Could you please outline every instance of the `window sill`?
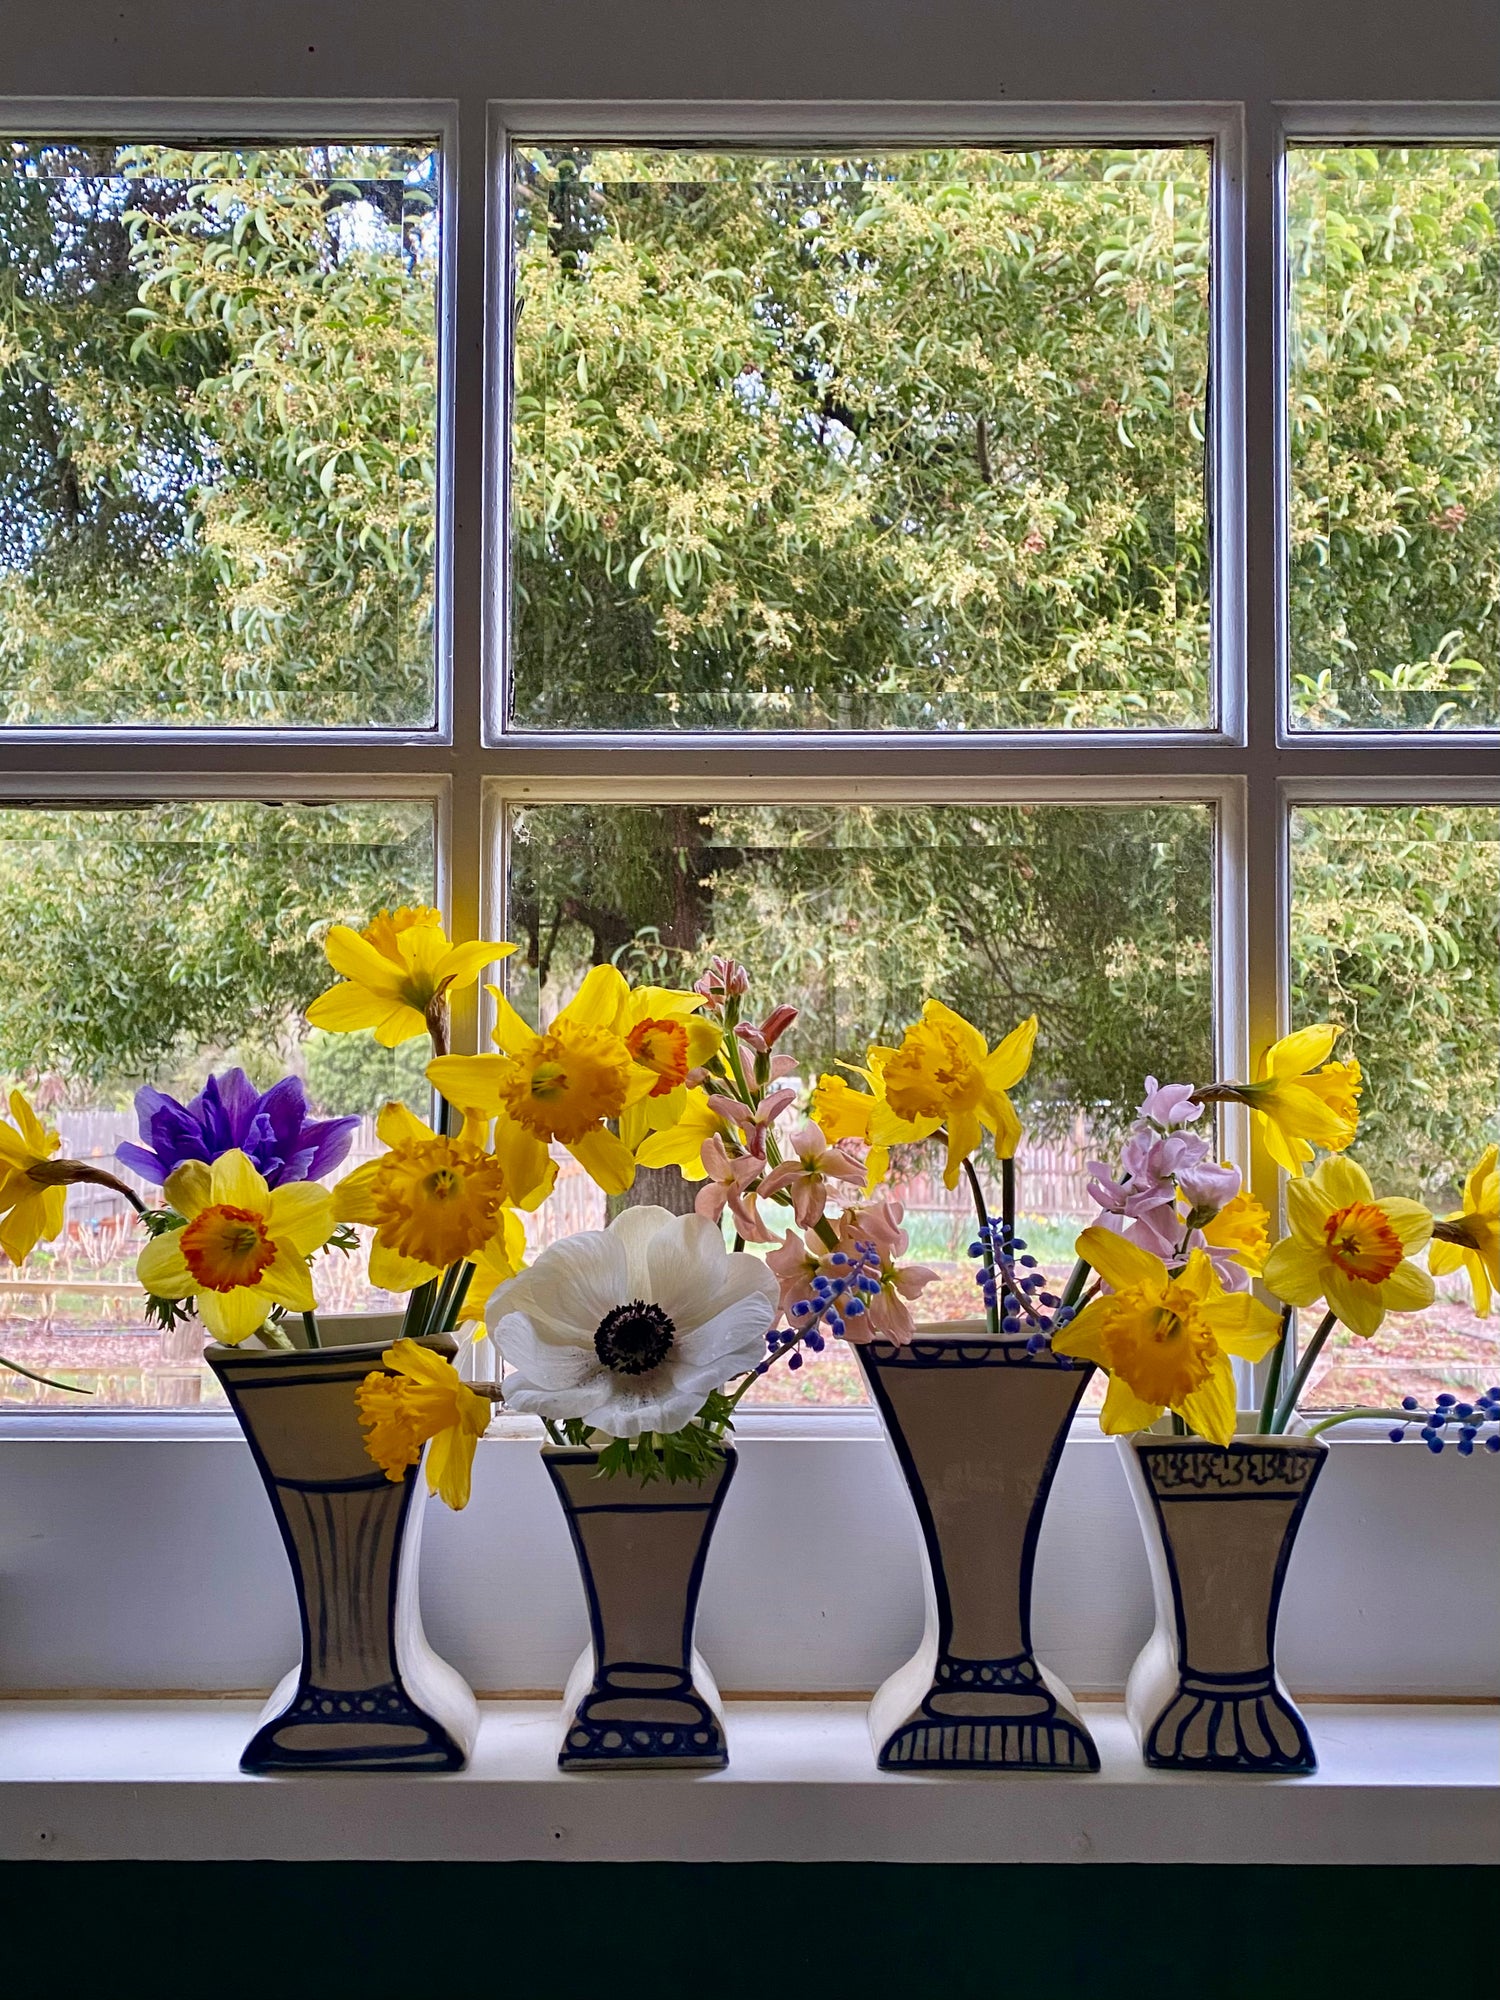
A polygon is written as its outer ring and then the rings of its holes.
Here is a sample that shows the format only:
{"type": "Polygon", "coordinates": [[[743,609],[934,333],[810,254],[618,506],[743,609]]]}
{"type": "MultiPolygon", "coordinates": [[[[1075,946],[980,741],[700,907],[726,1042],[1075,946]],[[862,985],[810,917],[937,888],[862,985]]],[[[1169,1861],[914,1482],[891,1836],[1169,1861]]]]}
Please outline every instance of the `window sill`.
{"type": "Polygon", "coordinates": [[[1500,1787],[1489,1781],[1500,1749],[1500,1712],[1489,1706],[1319,1704],[1310,1715],[1323,1766],[1302,1779],[1187,1777],[1146,1771],[1118,1706],[1086,1708],[1103,1760],[1098,1776],[883,1776],[874,1769],[862,1702],[730,1702],[731,1768],[720,1774],[562,1776],[555,1768],[556,1702],[486,1702],[472,1768],[454,1777],[244,1778],[236,1764],[259,1707],[254,1701],[149,1701],[0,1703],[0,1858],[75,1860],[444,1860],[1017,1862],[1476,1863],[1500,1861],[1500,1787]]]}

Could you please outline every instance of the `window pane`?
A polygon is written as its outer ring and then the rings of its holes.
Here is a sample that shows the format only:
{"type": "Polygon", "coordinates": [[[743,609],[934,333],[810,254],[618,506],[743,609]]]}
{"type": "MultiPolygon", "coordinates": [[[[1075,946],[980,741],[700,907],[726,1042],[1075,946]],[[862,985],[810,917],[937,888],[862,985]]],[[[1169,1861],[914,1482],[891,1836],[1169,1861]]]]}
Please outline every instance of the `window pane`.
{"type": "Polygon", "coordinates": [[[1207,148],[910,151],[794,158],[722,152],[522,146],[513,154],[517,293],[512,479],[512,720],[522,729],[942,729],[1204,725],[1210,717],[1205,466],[1210,159],[1207,148]]]}
{"type": "MultiPolygon", "coordinates": [[[[513,826],[510,930],[522,949],[506,963],[512,995],[529,1018],[552,1018],[592,962],[614,960],[630,975],[690,983],[715,951],[739,958],[751,972],[753,1016],[784,1000],[802,1011],[780,1048],[798,1057],[800,1087],[915,1019],[926,995],[938,995],[996,1038],[1034,1008],[1042,1018],[1036,1058],[1015,1099],[1028,1128],[1019,1164],[1026,1234],[1044,1269],[1064,1273],[1078,1227],[1091,1216],[1083,1163],[1110,1147],[1139,1104],[1143,1075],[1205,1076],[1211,1061],[1211,815],[1205,807],[1022,806],[1018,807],[545,807],[517,813],[513,826]]],[[[928,1318],[962,1317],[981,1309],[965,1249],[974,1234],[972,1212],[942,1185],[941,1158],[924,1147],[897,1159],[897,1194],[907,1202],[912,1259],[942,1267],[943,1281],[922,1296],[928,1318]]],[[[799,1374],[772,1373],[756,1400],[826,1403],[863,1399],[853,1358],[836,1344],[799,1374]]],[[[543,1211],[536,1241],[604,1221],[604,1200],[579,1172],[563,1180],[555,1212],[543,1211]]],[[[658,1200],[666,1190],[640,1180],[639,1193],[658,1200]]]]}
{"type": "MultiPolygon", "coordinates": [[[[239,1064],[262,1090],[287,1072],[303,1076],[315,1115],[362,1114],[349,1165],[377,1152],[372,1113],[391,1095],[426,1110],[425,1043],[384,1052],[367,1036],[323,1034],[307,1029],[301,1010],[331,982],[320,941],[329,922],[365,923],[379,906],[432,900],[434,873],[431,811],[425,804],[276,805],[235,803],[40,811],[0,809],[0,1078],[21,1086],[71,1156],[114,1168],[117,1145],[138,1138],[131,1094],[144,1080],[185,1101],[214,1073],[239,1064]]],[[[65,1407],[71,1410],[196,1405],[221,1399],[200,1358],[205,1336],[196,1320],[164,1334],[145,1326],[133,1274],[141,1237],[125,1201],[96,1186],[70,1189],[65,1233],[15,1269],[0,1259],[0,1354],[93,1391],[88,1401],[0,1370],[0,1408],[65,1407]]],[[[363,1287],[361,1261],[331,1253],[319,1260],[314,1283],[326,1311],[358,1311],[378,1299],[363,1287]]]]}
{"type": "Polygon", "coordinates": [[[419,726],[434,714],[434,544],[438,157],[430,143],[194,149],[158,144],[6,144],[0,163],[0,721],[15,725],[419,726]]]}
{"type": "MultiPolygon", "coordinates": [[[[1351,1154],[1368,1172],[1377,1191],[1420,1199],[1440,1215],[1458,1209],[1466,1173],[1500,1132],[1500,807],[1361,806],[1300,809],[1293,819],[1293,1019],[1339,1021],[1350,1030],[1346,1045],[1366,1070],[1359,1135],[1351,1154]]],[[[1439,1277],[1437,1302],[1423,1313],[1390,1316],[1368,1342],[1341,1330],[1325,1351],[1332,1360],[1314,1380],[1314,1401],[1321,1406],[1385,1403],[1402,1395],[1490,1385],[1498,1379],[1496,1321],[1476,1319],[1465,1278],[1439,1277]]]]}
{"type": "Polygon", "coordinates": [[[1290,625],[1293,715],[1301,728],[1494,728],[1500,719],[1500,151],[1483,147],[1295,147],[1289,158],[1291,538],[1290,625]]]}

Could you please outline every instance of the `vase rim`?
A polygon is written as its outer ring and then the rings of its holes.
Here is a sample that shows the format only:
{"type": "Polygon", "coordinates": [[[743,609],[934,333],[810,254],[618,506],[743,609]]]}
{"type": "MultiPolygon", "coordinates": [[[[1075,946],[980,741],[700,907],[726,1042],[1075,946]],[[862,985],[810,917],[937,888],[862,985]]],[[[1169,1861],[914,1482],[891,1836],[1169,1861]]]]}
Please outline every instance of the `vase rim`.
{"type": "MultiPolygon", "coordinates": [[[[370,1342],[343,1344],[317,1348],[271,1349],[251,1348],[246,1344],[228,1345],[212,1342],[205,1345],[204,1356],[211,1364],[230,1361],[258,1366],[315,1366],[361,1359],[378,1359],[391,1345],[391,1337],[370,1342]]],[[[454,1358],[459,1351],[452,1334],[433,1333],[416,1337],[417,1346],[454,1358]]]]}
{"type": "Polygon", "coordinates": [[[1137,1450],[1147,1447],[1217,1451],[1231,1450],[1237,1446],[1319,1452],[1326,1452],[1329,1446],[1323,1437],[1283,1433],[1236,1432],[1225,1446],[1197,1435],[1160,1434],[1147,1430],[1125,1434],[1120,1440],[1137,1450]]]}

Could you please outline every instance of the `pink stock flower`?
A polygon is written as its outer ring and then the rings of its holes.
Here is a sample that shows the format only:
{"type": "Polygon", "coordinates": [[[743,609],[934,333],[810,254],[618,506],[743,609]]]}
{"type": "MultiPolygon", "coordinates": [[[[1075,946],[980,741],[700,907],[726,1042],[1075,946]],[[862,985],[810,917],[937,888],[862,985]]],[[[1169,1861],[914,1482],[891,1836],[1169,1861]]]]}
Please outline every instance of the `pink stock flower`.
{"type": "Polygon", "coordinates": [[[882,1266],[880,1293],[872,1298],[857,1333],[851,1332],[847,1337],[860,1343],[879,1335],[898,1345],[909,1344],[917,1329],[908,1302],[917,1297],[926,1286],[936,1281],[940,1274],[926,1266],[909,1265],[899,1268],[882,1266]]]}
{"type": "Polygon", "coordinates": [[[762,1172],[764,1161],[751,1154],[731,1155],[720,1137],[714,1136],[703,1142],[701,1159],[708,1178],[695,1197],[694,1207],[697,1213],[713,1221],[720,1221],[727,1205],[739,1235],[746,1242],[775,1242],[775,1237],[757,1217],[755,1184],[762,1172]]]}
{"type": "Polygon", "coordinates": [[[715,956],[711,958],[708,971],[695,983],[693,990],[704,995],[708,1012],[720,1012],[725,998],[742,996],[749,991],[749,976],[743,967],[730,958],[715,956]]]}
{"type": "Polygon", "coordinates": [[[1201,1212],[1201,1220],[1209,1220],[1238,1195],[1241,1189],[1241,1174],[1235,1166],[1206,1159],[1180,1171],[1177,1176],[1178,1187],[1190,1211],[1201,1212]]]}
{"type": "Polygon", "coordinates": [[[829,1145],[819,1127],[810,1121],[799,1128],[788,1143],[796,1159],[772,1170],[761,1183],[758,1193],[761,1199],[784,1195],[790,1201],[796,1221],[804,1230],[815,1226],[825,1214],[829,1180],[840,1180],[860,1185],[864,1178],[863,1166],[839,1148],[829,1145]]]}
{"type": "Polygon", "coordinates": [[[1193,1122],[1201,1116],[1204,1107],[1195,1100],[1193,1083],[1159,1085],[1156,1078],[1147,1076],[1145,1084],[1146,1096],[1136,1116],[1170,1130],[1174,1126],[1193,1122]]]}
{"type": "Polygon", "coordinates": [[[737,1126],[744,1137],[747,1150],[760,1161],[764,1162],[768,1130],[778,1116],[795,1101],[796,1092],[783,1087],[772,1091],[753,1109],[737,1099],[721,1094],[710,1094],[706,1100],[709,1108],[727,1123],[737,1126]]]}

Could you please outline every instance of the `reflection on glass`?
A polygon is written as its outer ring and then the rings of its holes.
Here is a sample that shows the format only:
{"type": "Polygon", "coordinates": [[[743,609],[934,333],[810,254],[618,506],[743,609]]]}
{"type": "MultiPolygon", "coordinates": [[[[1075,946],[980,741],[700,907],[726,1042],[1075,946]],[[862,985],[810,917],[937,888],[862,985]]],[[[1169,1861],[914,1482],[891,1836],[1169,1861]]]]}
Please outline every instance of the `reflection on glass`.
{"type": "MultiPolygon", "coordinates": [[[[434,866],[430,808],[402,803],[301,806],[225,803],[43,811],[0,809],[0,1080],[21,1086],[71,1155],[112,1167],[116,1146],[137,1136],[131,1095],[144,1080],[186,1101],[211,1073],[241,1065],[261,1089],[288,1072],[301,1074],[318,1115],[361,1114],[349,1165],[376,1152],[372,1114],[392,1095],[426,1110],[425,1045],[385,1052],[368,1037],[321,1035],[307,1029],[300,1012],[330,979],[319,941],[331,920],[364,924],[380,905],[432,900],[434,866]]],[[[0,1408],[196,1406],[218,1395],[200,1360],[204,1334],[196,1322],[165,1335],[144,1325],[132,1272],[141,1237],[125,1202],[99,1187],[71,1189],[65,1233],[15,1270],[0,1260],[0,1351],[29,1367],[93,1390],[89,1403],[0,1370],[0,1408]]],[[[323,1257],[314,1280],[326,1311],[353,1311],[371,1304],[357,1258],[323,1257]]]]}
{"type": "MultiPolygon", "coordinates": [[[[1359,1135],[1349,1155],[1366,1168],[1377,1191],[1419,1199],[1441,1215],[1458,1207],[1466,1173],[1500,1133],[1500,808],[1489,806],[1338,806],[1298,810],[1293,820],[1292,929],[1293,1018],[1338,1021],[1350,1030],[1344,1046],[1366,1071],[1359,1135]]],[[[1409,1394],[1488,1386],[1498,1380],[1496,1322],[1477,1318],[1462,1274],[1438,1279],[1438,1302],[1422,1313],[1389,1317],[1369,1342],[1341,1331],[1329,1348],[1330,1364],[1314,1381],[1318,1405],[1380,1405],[1409,1394]]]]}
{"type": "Polygon", "coordinates": [[[1381,147],[1297,146],[1289,156],[1291,543],[1290,607],[1294,720],[1303,728],[1494,728],[1500,721],[1500,151],[1495,147],[1381,147]]]}
{"type": "Polygon", "coordinates": [[[336,726],[423,724],[434,708],[433,607],[439,158],[430,144],[222,147],[8,142],[0,157],[0,722],[17,725],[336,726]]]}
{"type": "Polygon", "coordinates": [[[514,153],[517,297],[511,478],[514,723],[535,729],[943,729],[1203,725],[1208,719],[1208,562],[1204,476],[1209,305],[1209,153],[1206,148],[961,150],[807,156],[527,145],[514,153]]]}
{"type": "MultiPolygon", "coordinates": [[[[521,947],[505,964],[512,998],[530,1018],[551,1018],[591,964],[611,960],[632,976],[690,984],[712,952],[735,956],[751,971],[753,1012],[785,1000],[801,1015],[780,1046],[798,1057],[803,1087],[878,1039],[895,1040],[929,993],[942,998],[996,1038],[1034,1008],[1042,1022],[1034,1065],[1015,1099],[1028,1128],[1019,1164],[1027,1239],[1047,1271],[1064,1274],[1079,1225],[1091,1215],[1083,1169],[1132,1117],[1148,1070],[1172,1077],[1206,1075],[1211,1058],[1211,815],[1205,807],[1043,806],[904,807],[543,807],[518,813],[513,824],[510,933],[521,947]]],[[[921,1299],[926,1317],[963,1317],[979,1309],[966,1247],[973,1235],[972,1211],[942,1184],[942,1156],[920,1147],[896,1165],[916,1260],[943,1267],[943,1280],[921,1299]]],[[[851,1357],[835,1346],[798,1375],[771,1375],[756,1399],[826,1404],[863,1398],[851,1357]]],[[[604,1198],[566,1162],[555,1202],[538,1221],[547,1238],[604,1222],[604,1198]]],[[[646,1199],[679,1199],[682,1185],[672,1170],[637,1189],[646,1199]]]]}

